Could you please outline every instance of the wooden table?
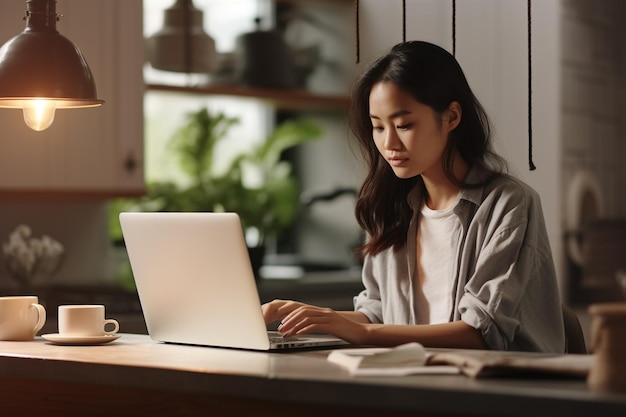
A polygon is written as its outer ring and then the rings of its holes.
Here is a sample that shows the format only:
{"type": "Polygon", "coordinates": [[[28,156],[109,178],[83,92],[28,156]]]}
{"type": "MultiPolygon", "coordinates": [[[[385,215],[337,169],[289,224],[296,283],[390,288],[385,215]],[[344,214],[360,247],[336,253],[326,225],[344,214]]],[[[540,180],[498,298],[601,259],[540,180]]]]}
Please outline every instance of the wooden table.
{"type": "Polygon", "coordinates": [[[474,379],[461,375],[418,375],[406,377],[382,377],[356,378],[326,360],[327,350],[292,353],[269,353],[156,343],[146,335],[124,334],[115,342],[98,346],[59,346],[51,344],[38,337],[30,342],[0,342],[0,416],[114,416],[125,415],[140,416],[177,415],[238,416],[389,416],[404,415],[453,416],[626,416],[626,396],[590,393],[583,379],[529,378],[500,378],[474,379]]]}

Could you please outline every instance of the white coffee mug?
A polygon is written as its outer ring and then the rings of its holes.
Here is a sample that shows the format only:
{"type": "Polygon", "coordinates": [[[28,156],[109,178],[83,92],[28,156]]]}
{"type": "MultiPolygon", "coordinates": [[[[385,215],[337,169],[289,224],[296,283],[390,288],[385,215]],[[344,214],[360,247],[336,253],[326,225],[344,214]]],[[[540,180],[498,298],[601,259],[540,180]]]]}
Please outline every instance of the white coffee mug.
{"type": "Polygon", "coordinates": [[[10,340],[14,341],[21,340],[32,340],[45,323],[46,319],[46,310],[38,301],[38,296],[8,296],[4,297],[0,297],[0,340],[10,340]]]}
{"type": "Polygon", "coordinates": [[[105,309],[104,305],[62,305],[58,307],[58,328],[60,336],[100,336],[116,334],[119,330],[119,323],[113,319],[105,319],[105,309]],[[107,325],[112,325],[113,329],[107,330],[107,325]]]}

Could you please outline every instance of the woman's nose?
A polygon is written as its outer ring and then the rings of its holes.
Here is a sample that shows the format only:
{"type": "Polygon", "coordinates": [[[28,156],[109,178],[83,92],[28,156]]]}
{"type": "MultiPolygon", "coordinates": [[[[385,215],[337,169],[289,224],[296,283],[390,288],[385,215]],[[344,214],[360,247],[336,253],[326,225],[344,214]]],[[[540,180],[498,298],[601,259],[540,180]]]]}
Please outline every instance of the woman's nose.
{"type": "Polygon", "coordinates": [[[385,136],[383,143],[383,145],[386,149],[391,150],[395,150],[400,148],[401,146],[401,141],[400,141],[396,131],[392,129],[388,129],[385,136]]]}

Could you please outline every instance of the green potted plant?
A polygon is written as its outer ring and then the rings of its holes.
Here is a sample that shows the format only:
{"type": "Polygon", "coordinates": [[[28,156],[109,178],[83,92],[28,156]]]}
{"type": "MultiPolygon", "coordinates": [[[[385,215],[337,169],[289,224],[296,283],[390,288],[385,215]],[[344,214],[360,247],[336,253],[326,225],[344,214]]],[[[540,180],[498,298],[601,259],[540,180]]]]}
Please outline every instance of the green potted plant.
{"type": "Polygon", "coordinates": [[[292,119],[279,124],[263,142],[236,156],[228,165],[226,169],[218,173],[214,167],[216,145],[225,138],[229,129],[240,121],[220,112],[211,114],[206,107],[188,115],[186,122],[173,136],[170,144],[183,172],[188,176],[188,186],[172,182],[154,182],[147,184],[147,195],[137,200],[117,200],[111,206],[111,218],[110,229],[112,238],[122,240],[117,213],[124,210],[145,211],[226,211],[238,213],[245,229],[253,263],[258,267],[258,258],[262,258],[263,250],[253,248],[263,248],[266,238],[280,236],[295,220],[299,206],[299,188],[289,161],[280,158],[285,150],[315,139],[321,135],[321,129],[314,123],[305,119],[292,119]]]}

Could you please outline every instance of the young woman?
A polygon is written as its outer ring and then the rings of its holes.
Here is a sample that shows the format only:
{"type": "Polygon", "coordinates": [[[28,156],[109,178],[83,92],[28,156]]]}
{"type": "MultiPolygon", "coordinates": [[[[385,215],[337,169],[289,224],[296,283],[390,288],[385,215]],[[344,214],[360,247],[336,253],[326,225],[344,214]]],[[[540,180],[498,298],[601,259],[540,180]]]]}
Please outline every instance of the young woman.
{"type": "Polygon", "coordinates": [[[538,194],[526,184],[506,174],[506,163],[491,150],[488,119],[482,107],[473,94],[461,69],[454,57],[442,48],[426,42],[411,41],[395,45],[388,54],[379,59],[357,80],[352,94],[351,127],[368,166],[368,171],[357,200],[356,217],[369,238],[361,249],[364,259],[362,277],[365,289],[355,299],[355,310],[340,312],[287,300],[275,300],[262,306],[266,322],[281,321],[279,330],[287,337],[313,332],[329,333],[355,344],[391,346],[414,341],[430,347],[476,348],[502,350],[561,352],[565,350],[563,319],[554,266],[538,194]]]}

